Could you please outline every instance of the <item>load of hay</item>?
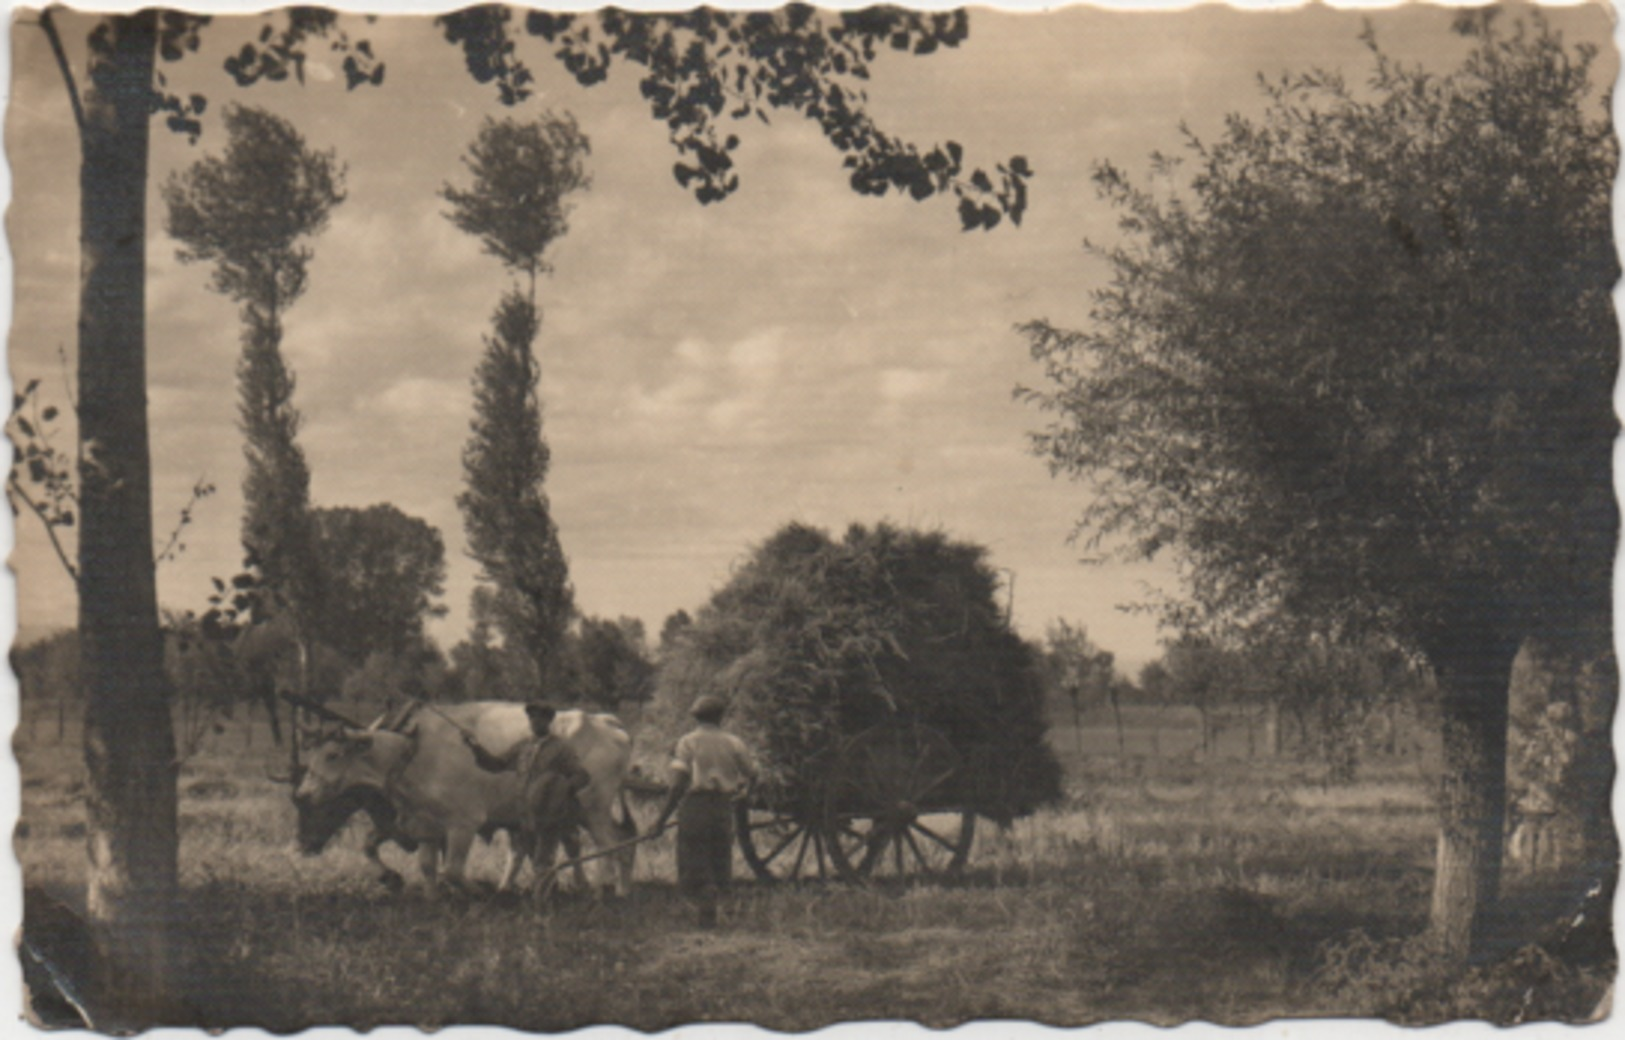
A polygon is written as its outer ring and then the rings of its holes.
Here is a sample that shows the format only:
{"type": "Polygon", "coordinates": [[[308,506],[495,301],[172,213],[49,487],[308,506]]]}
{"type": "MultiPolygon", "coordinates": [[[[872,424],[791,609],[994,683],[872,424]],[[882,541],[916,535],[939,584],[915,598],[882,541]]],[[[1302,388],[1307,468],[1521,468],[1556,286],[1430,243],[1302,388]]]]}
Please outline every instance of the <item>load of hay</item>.
{"type": "Polygon", "coordinates": [[[966,761],[944,798],[1004,823],[1058,797],[1060,769],[1045,739],[1040,682],[1031,649],[1012,631],[997,602],[998,581],[983,548],[942,535],[885,525],[851,527],[839,541],[813,527],[791,523],[761,544],[662,655],[651,722],[654,744],[668,750],[692,701],[703,693],[720,693],[732,701],[729,725],[755,747],[763,765],[763,793],[777,805],[810,804],[826,777],[833,753],[845,738],[890,719],[922,722],[942,731],[966,761]]]}

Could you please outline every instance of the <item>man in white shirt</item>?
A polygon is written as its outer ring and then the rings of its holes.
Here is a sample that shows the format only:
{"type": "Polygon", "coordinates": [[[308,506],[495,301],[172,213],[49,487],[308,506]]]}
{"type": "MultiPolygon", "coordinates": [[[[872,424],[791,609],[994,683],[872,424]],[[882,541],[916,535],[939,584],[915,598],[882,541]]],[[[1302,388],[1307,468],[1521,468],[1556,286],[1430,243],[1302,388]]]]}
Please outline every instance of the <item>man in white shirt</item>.
{"type": "Polygon", "coordinates": [[[690,711],[698,725],[677,742],[671,765],[671,791],[655,827],[660,830],[675,811],[678,816],[677,856],[679,889],[698,904],[700,927],[715,927],[720,894],[731,881],[734,803],[746,796],[757,774],[750,752],[741,739],[719,728],[728,704],[718,696],[704,695],[696,700],[690,711]]]}

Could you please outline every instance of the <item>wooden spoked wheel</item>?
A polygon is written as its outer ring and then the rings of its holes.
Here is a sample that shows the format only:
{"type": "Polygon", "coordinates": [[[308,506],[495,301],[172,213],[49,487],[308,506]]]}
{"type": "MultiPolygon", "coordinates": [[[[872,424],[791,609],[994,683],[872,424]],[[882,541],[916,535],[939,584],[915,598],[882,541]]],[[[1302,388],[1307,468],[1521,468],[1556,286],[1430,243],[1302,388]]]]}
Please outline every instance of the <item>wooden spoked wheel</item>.
{"type": "Polygon", "coordinates": [[[746,863],[758,878],[765,881],[792,881],[799,878],[828,879],[838,875],[822,823],[817,814],[756,807],[741,804],[736,807],[735,822],[739,845],[746,863]]]}
{"type": "Polygon", "coordinates": [[[946,785],[962,767],[959,754],[939,731],[917,723],[894,722],[870,729],[848,740],[837,757],[828,788],[825,817],[828,847],[838,871],[848,879],[944,875],[960,871],[966,864],[974,838],[975,813],[947,807],[946,785]]]}

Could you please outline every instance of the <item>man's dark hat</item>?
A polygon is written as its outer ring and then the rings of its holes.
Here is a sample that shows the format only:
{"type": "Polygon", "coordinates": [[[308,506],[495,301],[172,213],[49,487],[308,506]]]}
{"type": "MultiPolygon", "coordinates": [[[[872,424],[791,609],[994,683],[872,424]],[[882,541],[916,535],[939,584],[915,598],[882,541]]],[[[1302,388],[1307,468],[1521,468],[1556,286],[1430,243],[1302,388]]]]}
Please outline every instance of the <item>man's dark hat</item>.
{"type": "Polygon", "coordinates": [[[532,702],[525,705],[525,710],[528,716],[533,717],[541,716],[552,717],[557,715],[558,711],[556,707],[550,704],[543,702],[532,702]]]}
{"type": "Polygon", "coordinates": [[[728,704],[724,699],[716,695],[708,694],[700,697],[691,705],[690,714],[695,718],[703,720],[720,718],[727,710],[728,704]]]}

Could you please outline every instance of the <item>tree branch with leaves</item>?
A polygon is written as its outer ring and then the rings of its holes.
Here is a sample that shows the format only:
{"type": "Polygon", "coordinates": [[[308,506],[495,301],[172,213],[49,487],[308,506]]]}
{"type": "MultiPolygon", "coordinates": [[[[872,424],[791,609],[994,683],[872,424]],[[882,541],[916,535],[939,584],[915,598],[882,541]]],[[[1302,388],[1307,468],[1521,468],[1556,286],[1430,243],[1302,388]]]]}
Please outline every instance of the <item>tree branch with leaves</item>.
{"type": "Polygon", "coordinates": [[[741,141],[727,123],[753,119],[770,124],[773,111],[786,110],[810,119],[841,156],[854,192],[879,196],[895,191],[918,201],[947,194],[955,198],[963,229],[992,229],[1006,217],[1018,226],[1026,210],[1030,166],[1022,155],[996,165],[994,173],[965,167],[963,148],[953,140],[924,149],[887,132],[867,113],[869,66],[886,50],[922,57],[961,44],[970,33],[967,11],[917,12],[891,6],[835,13],[793,3],[775,11],[747,12],[703,8],[681,13],[642,13],[610,8],[591,14],[525,13],[521,29],[517,11],[500,5],[480,5],[438,18],[445,39],[462,49],[469,72],[480,83],[495,83],[502,104],[517,105],[533,93],[534,75],[518,51],[524,37],[540,41],[583,87],[604,82],[616,62],[642,68],[639,89],[679,155],[672,176],[701,203],[720,202],[740,187],[733,156],[741,141]]]}

